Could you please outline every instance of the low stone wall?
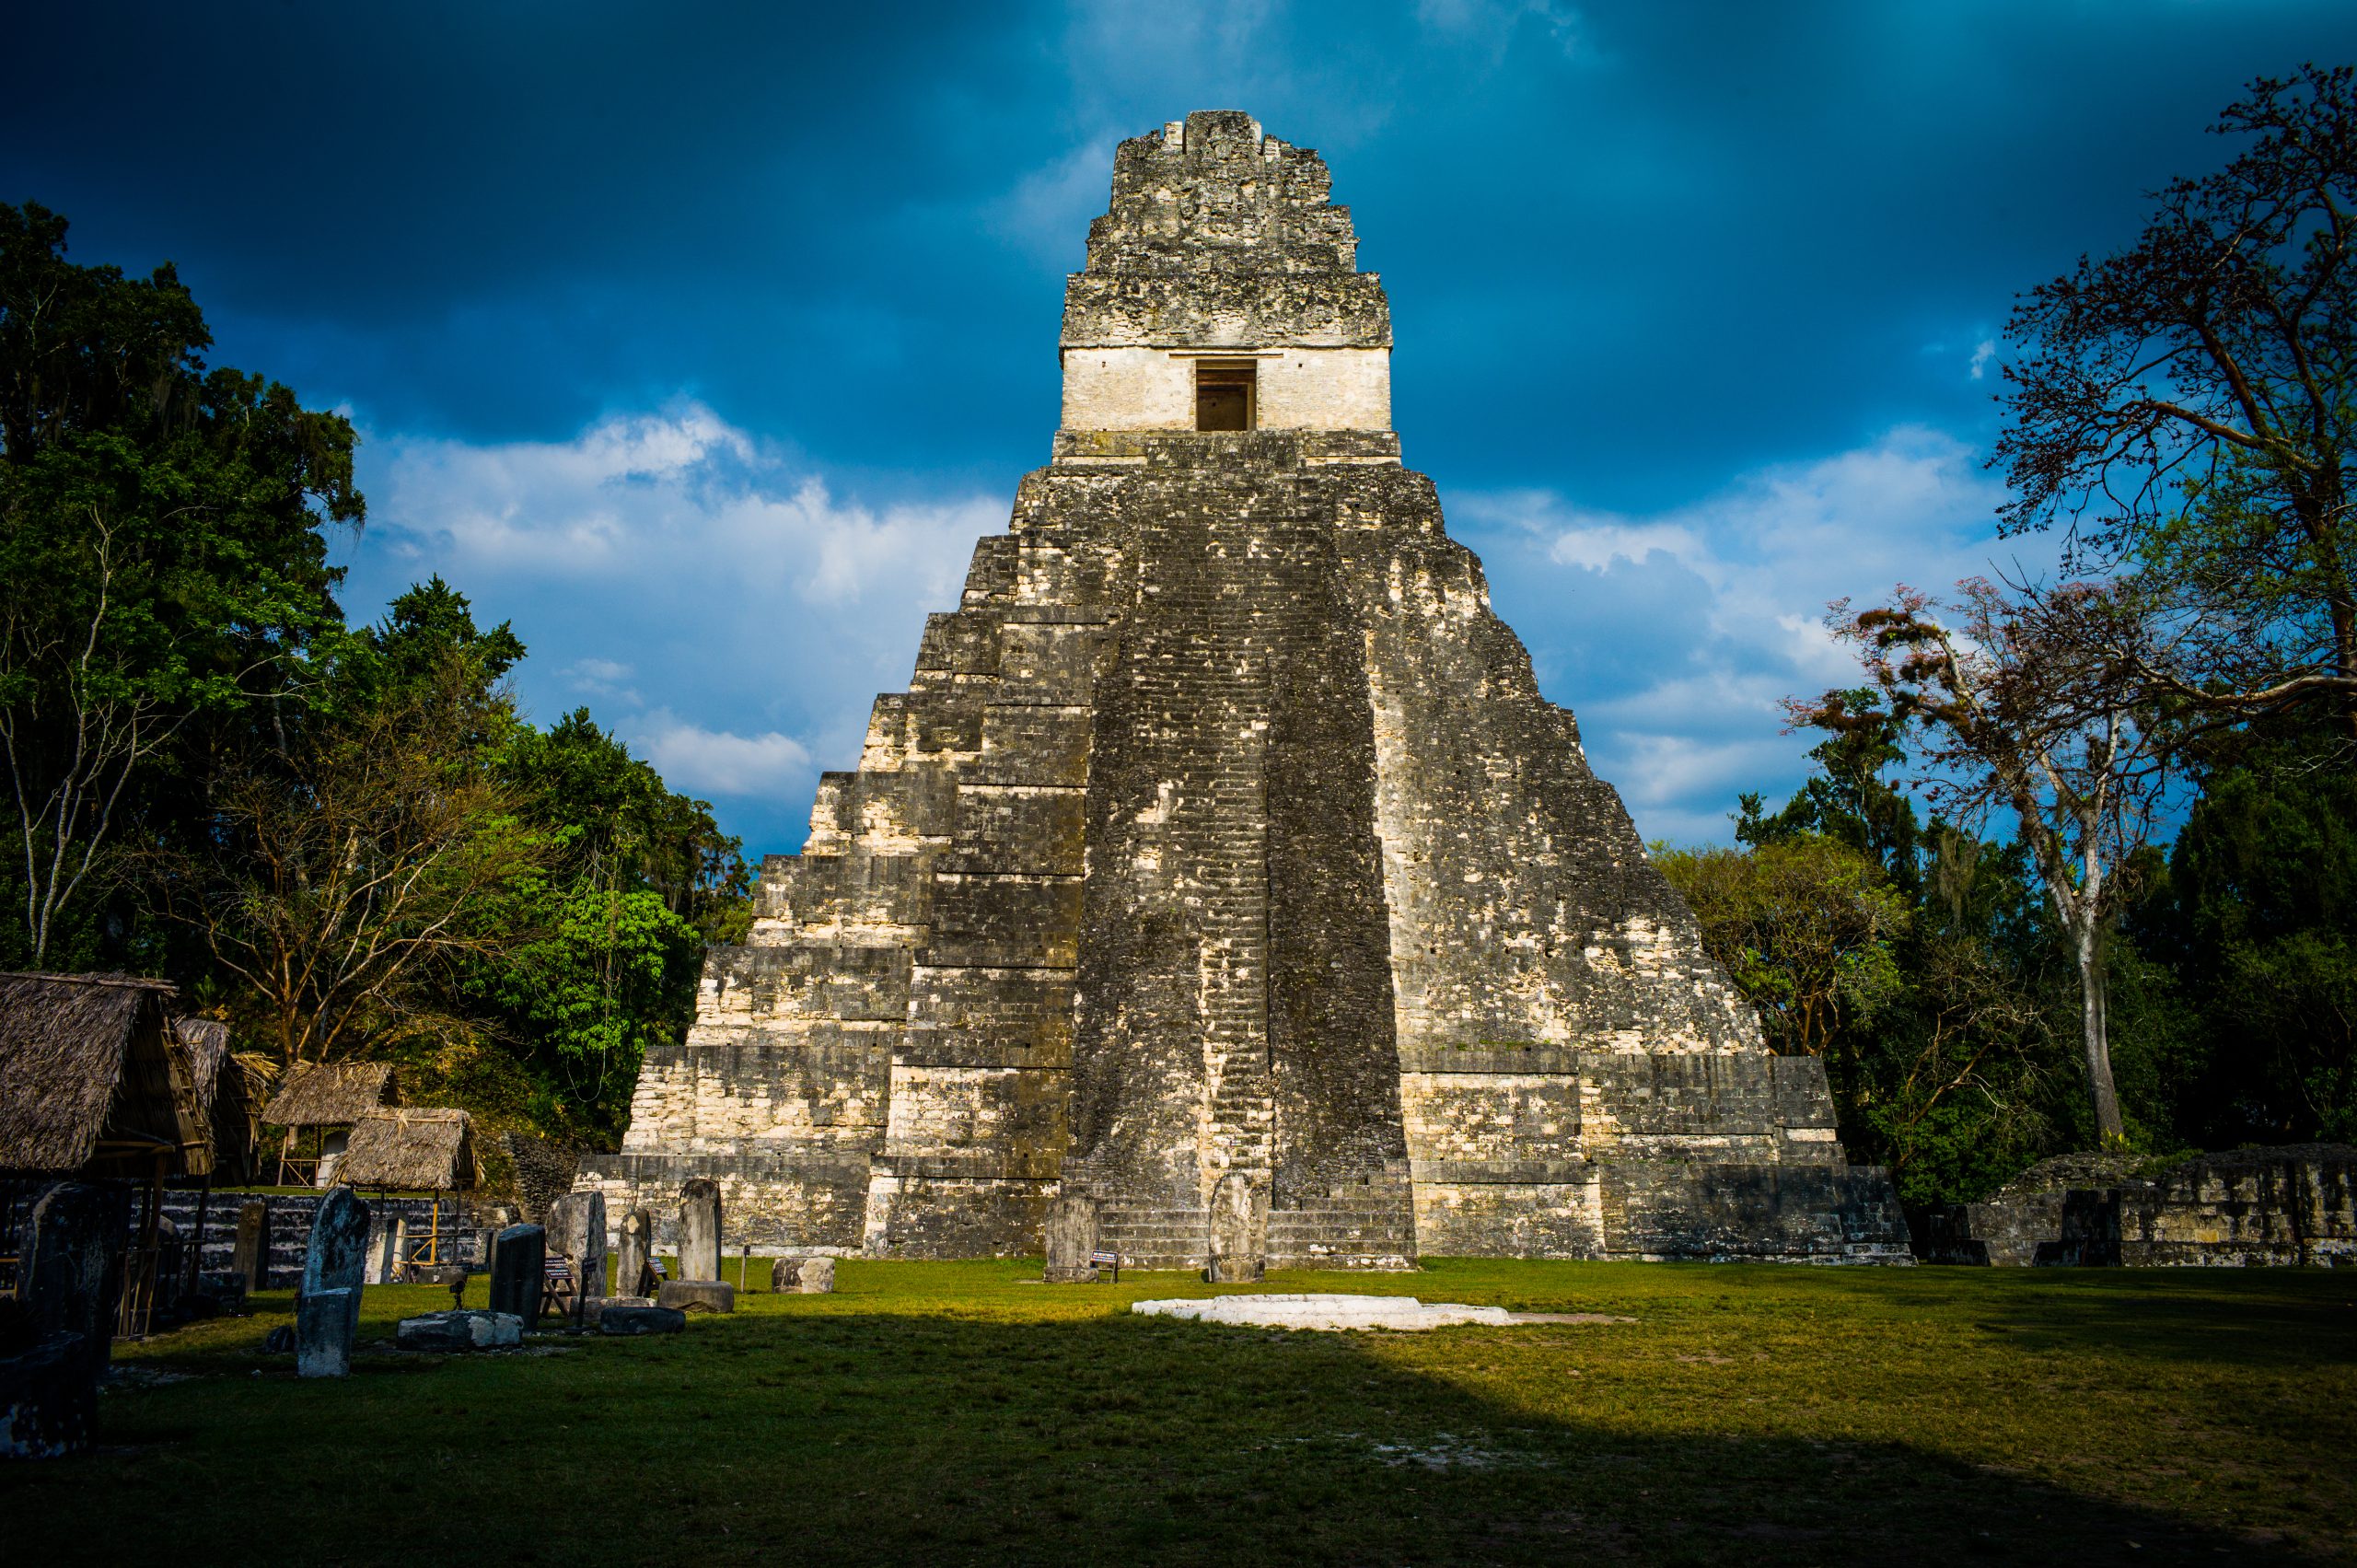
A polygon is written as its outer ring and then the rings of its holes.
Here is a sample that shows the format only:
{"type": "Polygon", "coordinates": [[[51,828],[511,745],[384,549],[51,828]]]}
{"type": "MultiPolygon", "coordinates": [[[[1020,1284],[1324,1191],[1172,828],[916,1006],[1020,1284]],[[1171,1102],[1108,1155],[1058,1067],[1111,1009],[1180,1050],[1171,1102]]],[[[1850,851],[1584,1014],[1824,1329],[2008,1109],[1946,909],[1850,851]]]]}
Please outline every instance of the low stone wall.
{"type": "MultiPolygon", "coordinates": [[[[207,1272],[225,1272],[232,1268],[241,1210],[246,1202],[258,1200],[267,1204],[268,1278],[249,1288],[291,1288],[300,1277],[314,1215],[324,1193],[270,1193],[215,1189],[205,1201],[201,1267],[207,1272]]],[[[424,1198],[380,1198],[361,1194],[370,1210],[371,1244],[397,1216],[405,1222],[409,1237],[424,1238],[431,1224],[434,1201],[424,1198]]],[[[452,1202],[446,1198],[441,1202],[441,1235],[449,1260],[480,1266],[478,1228],[464,1197],[460,1197],[454,1224],[452,1202]]],[[[199,1192],[195,1188],[168,1189],[160,1213],[175,1226],[184,1243],[195,1239],[199,1192]]]]}
{"type": "Polygon", "coordinates": [[[1986,1203],[1940,1206],[1912,1215],[1918,1257],[1928,1262],[2002,1266],[2238,1266],[2357,1265],[2357,1150],[2344,1144],[2305,1144],[2236,1150],[2198,1156],[2150,1176],[2135,1175],[2133,1157],[2079,1156],[2037,1166],[1986,1203]]]}

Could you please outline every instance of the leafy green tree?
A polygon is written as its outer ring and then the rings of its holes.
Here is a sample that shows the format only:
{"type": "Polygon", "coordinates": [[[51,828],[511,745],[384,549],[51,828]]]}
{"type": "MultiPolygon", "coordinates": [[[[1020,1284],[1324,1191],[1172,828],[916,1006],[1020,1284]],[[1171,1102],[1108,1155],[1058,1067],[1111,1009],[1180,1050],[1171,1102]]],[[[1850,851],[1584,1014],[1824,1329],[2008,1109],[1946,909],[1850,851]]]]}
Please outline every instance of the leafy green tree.
{"type": "Polygon", "coordinates": [[[1817,769],[1776,813],[1767,814],[1759,793],[1742,794],[1735,834],[1738,842],[1759,845],[1805,833],[1821,834],[1852,849],[1879,866],[1895,889],[1911,901],[1922,895],[1922,830],[1911,799],[1885,777],[1887,771],[1906,761],[1903,724],[1875,707],[1874,692],[1856,690],[1841,693],[1851,723],[1829,732],[1808,754],[1817,769]]]}
{"type": "Polygon", "coordinates": [[[654,769],[595,724],[586,709],[575,709],[544,732],[528,731],[517,738],[505,763],[510,777],[536,797],[542,818],[563,835],[570,872],[602,889],[644,888],[657,893],[668,909],[699,931],[705,941],[740,941],[750,920],[750,877],[737,838],[721,832],[707,803],[673,793],[654,769]]]}
{"type": "Polygon", "coordinates": [[[1769,1041],[1782,1053],[1822,1055],[1888,1005],[1901,986],[1893,947],[1910,922],[1906,904],[1874,862],[1839,842],[1817,833],[1795,833],[1742,851],[1716,848],[1656,851],[1655,863],[1693,910],[1702,928],[1705,947],[1760,1010],[1769,1041]]]}
{"type": "MultiPolygon", "coordinates": [[[[212,830],[201,852],[156,852],[150,879],[160,912],[196,932],[215,969],[238,982],[242,1020],[287,1066],[383,1053],[408,1036],[447,1033],[457,1024],[451,1005],[467,964],[503,960],[535,935],[499,919],[511,889],[537,875],[550,859],[547,840],[525,818],[517,794],[495,775],[475,738],[513,721],[504,699],[457,649],[434,667],[385,689],[377,700],[315,712],[284,751],[250,750],[226,761],[211,780],[212,830]]],[[[366,634],[354,662],[368,662],[366,634]]]]}
{"type": "Polygon", "coordinates": [[[352,481],[353,430],[340,416],[306,410],[285,388],[227,369],[206,370],[197,353],[210,343],[200,313],[168,265],[144,281],[64,261],[65,220],[32,204],[0,208],[0,749],[9,767],[15,843],[6,878],[18,914],[15,937],[29,962],[49,963],[61,927],[106,879],[107,856],[141,809],[143,793],[191,738],[187,726],[289,699],[293,662],[310,638],[340,628],[320,523],[358,523],[364,504],[352,481]]]}
{"type": "Polygon", "coordinates": [[[555,854],[550,871],[512,888],[505,920],[533,937],[497,963],[476,967],[470,993],[493,1011],[502,1031],[524,1043],[540,1121],[595,1135],[619,1127],[644,1053],[654,1044],[679,1042],[691,1020],[706,943],[740,938],[750,919],[749,879],[736,839],[720,832],[705,803],[673,794],[653,769],[594,723],[586,710],[575,710],[545,732],[527,729],[516,735],[502,761],[502,773],[522,792],[555,854]]]}
{"type": "Polygon", "coordinates": [[[2178,1118],[2189,1135],[2212,1145],[2247,1141],[2357,1140],[2357,779],[2345,770],[2314,765],[2314,741],[2297,735],[2254,746],[2212,772],[2171,853],[2166,889],[2142,924],[2144,941],[2171,962],[2183,994],[2197,999],[2192,1024],[2197,1048],[2173,1085],[2178,1118]]]}

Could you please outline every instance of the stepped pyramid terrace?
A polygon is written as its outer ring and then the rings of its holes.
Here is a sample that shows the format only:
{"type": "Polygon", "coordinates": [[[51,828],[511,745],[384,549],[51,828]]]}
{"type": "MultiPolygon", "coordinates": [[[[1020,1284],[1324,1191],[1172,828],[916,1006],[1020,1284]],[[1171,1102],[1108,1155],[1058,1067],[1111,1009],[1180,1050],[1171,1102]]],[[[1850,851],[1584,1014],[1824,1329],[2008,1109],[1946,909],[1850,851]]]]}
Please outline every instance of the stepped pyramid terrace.
{"type": "Polygon", "coordinates": [[[621,1152],[586,1158],[580,1185],[667,1215],[690,1178],[721,1184],[731,1237],[764,1247],[931,1258],[1039,1252],[1051,1203],[1084,1204],[1100,1245],[1146,1267],[1203,1266],[1215,1212],[1239,1215],[1270,1266],[1397,1266],[1422,1254],[1898,1260],[1907,1237],[1887,1177],[1845,1161],[1821,1064],[1766,1051],[1755,1014],[1702,949],[1696,922],[1649,861],[1618,795],[1588,770],[1573,714],[1540,697],[1523,645],[1492,612],[1480,563],[1446,535],[1433,482],[1402,465],[1389,411],[1389,307],[1318,157],[1224,110],[1196,114],[1119,147],[1110,200],[1064,296],[1062,416],[1049,464],[1022,480],[1007,531],[978,542],[959,607],[930,618],[908,691],[877,698],[856,770],[823,777],[803,852],[767,858],[748,944],[713,951],[687,1042],[645,1061],[621,1152]]]}

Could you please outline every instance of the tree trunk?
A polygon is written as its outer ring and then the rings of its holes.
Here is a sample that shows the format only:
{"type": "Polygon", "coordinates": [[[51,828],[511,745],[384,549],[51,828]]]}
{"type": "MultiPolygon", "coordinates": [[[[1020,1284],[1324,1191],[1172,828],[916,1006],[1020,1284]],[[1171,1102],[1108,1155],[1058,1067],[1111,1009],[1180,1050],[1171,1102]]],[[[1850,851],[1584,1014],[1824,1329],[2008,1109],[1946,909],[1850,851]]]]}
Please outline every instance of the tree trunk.
{"type": "Polygon", "coordinates": [[[2073,934],[2083,993],[2084,1045],[2087,1075],[2100,1141],[2107,1146],[2124,1140],[2124,1129],[2117,1097],[2108,1051],[2106,974],[2099,933],[2091,923],[2073,934]]]}

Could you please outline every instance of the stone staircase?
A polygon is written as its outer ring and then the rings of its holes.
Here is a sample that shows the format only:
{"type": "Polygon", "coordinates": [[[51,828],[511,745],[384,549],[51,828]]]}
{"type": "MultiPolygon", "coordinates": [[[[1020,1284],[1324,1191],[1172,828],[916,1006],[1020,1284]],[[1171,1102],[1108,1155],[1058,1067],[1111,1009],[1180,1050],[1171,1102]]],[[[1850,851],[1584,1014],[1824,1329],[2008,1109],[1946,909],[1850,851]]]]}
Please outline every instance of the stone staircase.
{"type": "Polygon", "coordinates": [[[1273,1083],[1264,1050],[1229,1053],[1220,1063],[1216,1087],[1211,1099],[1207,1162],[1214,1179],[1238,1171],[1265,1189],[1273,1167],[1275,1122],[1273,1083]]]}
{"type": "Polygon", "coordinates": [[[1411,1269],[1415,1259],[1413,1204],[1405,1161],[1392,1161],[1384,1172],[1330,1185],[1319,1202],[1307,1206],[1272,1210],[1268,1218],[1267,1260],[1271,1268],[1349,1269],[1411,1269]]]}
{"type": "Polygon", "coordinates": [[[1209,1217],[1207,1209],[1173,1209],[1107,1204],[1098,1211],[1098,1248],[1118,1252],[1125,1266],[1144,1269],[1201,1270],[1208,1259],[1209,1217]]]}

